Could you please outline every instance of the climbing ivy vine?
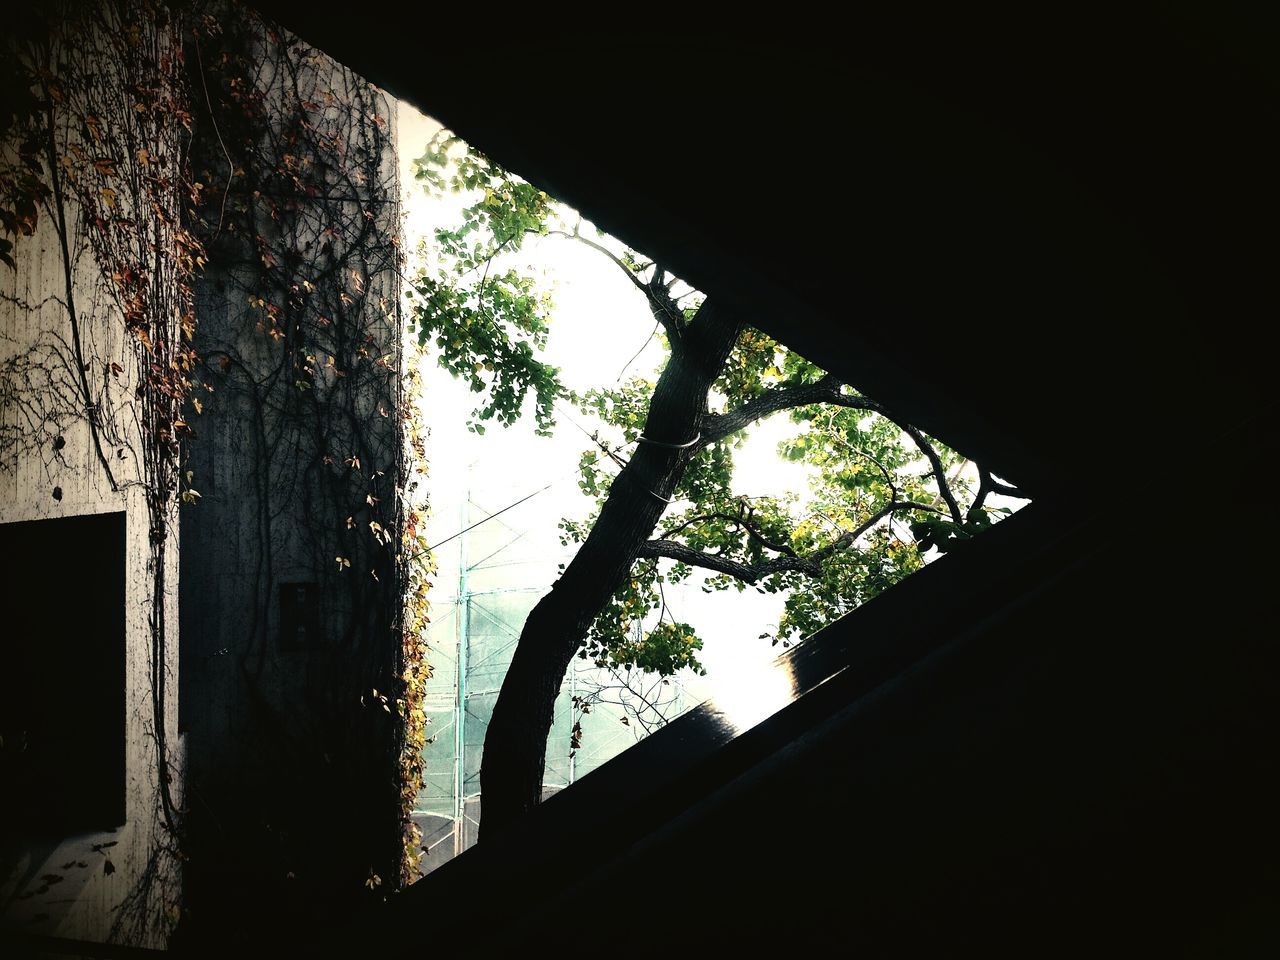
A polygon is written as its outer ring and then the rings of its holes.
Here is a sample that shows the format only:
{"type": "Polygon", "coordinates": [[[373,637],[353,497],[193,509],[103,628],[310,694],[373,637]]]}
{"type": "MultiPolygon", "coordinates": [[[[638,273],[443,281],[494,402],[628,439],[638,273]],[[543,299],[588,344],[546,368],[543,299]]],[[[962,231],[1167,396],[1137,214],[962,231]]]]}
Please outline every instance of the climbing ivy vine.
{"type": "MultiPolygon", "coordinates": [[[[152,858],[190,861],[211,851],[193,849],[166,720],[172,700],[167,667],[174,657],[166,612],[179,506],[198,512],[208,498],[210,458],[247,455],[256,479],[258,580],[246,600],[251,626],[234,654],[242,680],[253,689],[270,654],[275,551],[290,537],[324,586],[325,624],[336,657],[304,710],[318,730],[313,769],[354,769],[374,817],[342,883],[381,895],[416,874],[417,839],[410,815],[421,772],[423,682],[430,671],[422,641],[430,564],[420,534],[425,503],[411,464],[426,462],[413,408],[421,384],[400,382],[398,189],[389,98],[236,2],[172,5],[154,0],[108,0],[97,5],[57,4],[13,12],[0,61],[0,268],[17,272],[51,235],[61,276],[57,292],[40,302],[5,293],[17,313],[58,319],[36,343],[12,343],[0,362],[0,467],[62,449],[68,430],[87,427],[97,471],[111,490],[141,490],[147,508],[151,724],[156,750],[157,816],[165,837],[152,858]],[[248,448],[220,448],[219,425],[238,418],[249,425],[248,448]],[[282,502],[306,521],[287,525],[282,502]]],[[[120,923],[170,924],[175,905],[142,888],[129,895],[120,923]]],[[[323,862],[300,837],[290,846],[300,861],[323,862]]]]}

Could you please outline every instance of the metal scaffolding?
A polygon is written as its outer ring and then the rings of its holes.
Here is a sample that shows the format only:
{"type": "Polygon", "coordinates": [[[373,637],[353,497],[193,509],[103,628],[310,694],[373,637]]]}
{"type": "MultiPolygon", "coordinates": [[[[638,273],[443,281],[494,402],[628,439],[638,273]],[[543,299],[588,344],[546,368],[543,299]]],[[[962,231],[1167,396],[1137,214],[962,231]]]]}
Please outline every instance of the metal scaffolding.
{"type": "MultiPolygon", "coordinates": [[[[454,596],[434,597],[427,638],[433,672],[425,697],[431,732],[424,753],[424,782],[414,813],[423,835],[423,873],[434,870],[475,843],[480,819],[480,762],[489,719],[526,616],[558,576],[557,565],[567,561],[572,552],[547,533],[547,510],[521,509],[478,524],[504,505],[468,490],[458,516],[460,534],[440,562],[440,583],[457,583],[454,596]]],[[[624,676],[575,658],[558,697],[548,743],[543,796],[563,789],[627,748],[654,727],[691,707],[681,682],[640,674],[624,676]],[[574,723],[581,723],[579,745],[574,746],[574,723]],[[590,706],[585,714],[575,699],[581,698],[590,706]]]]}

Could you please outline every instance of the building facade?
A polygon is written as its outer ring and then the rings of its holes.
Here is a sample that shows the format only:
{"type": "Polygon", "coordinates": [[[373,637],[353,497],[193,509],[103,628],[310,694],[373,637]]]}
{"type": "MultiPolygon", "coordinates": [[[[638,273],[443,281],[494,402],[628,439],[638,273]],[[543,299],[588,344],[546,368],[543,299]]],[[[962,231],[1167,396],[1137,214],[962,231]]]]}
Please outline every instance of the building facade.
{"type": "Polygon", "coordinates": [[[6,563],[0,705],[0,927],[10,933],[162,947],[180,926],[193,938],[251,929],[254,911],[287,924],[291,904],[301,912],[380,895],[397,883],[403,855],[400,532],[401,437],[398,215],[394,115],[386,94],[236,3],[214,4],[175,16],[145,0],[121,0],[93,7],[49,5],[18,25],[6,46],[0,196],[0,540],[6,563]]]}

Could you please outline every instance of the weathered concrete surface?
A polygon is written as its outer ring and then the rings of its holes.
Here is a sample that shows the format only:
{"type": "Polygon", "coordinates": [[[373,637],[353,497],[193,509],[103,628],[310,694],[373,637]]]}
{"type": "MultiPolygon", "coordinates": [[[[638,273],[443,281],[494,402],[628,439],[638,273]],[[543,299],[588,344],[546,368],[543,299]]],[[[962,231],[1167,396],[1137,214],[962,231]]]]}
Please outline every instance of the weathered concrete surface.
{"type": "MultiPolygon", "coordinates": [[[[36,837],[22,824],[6,824],[7,849],[0,850],[0,929],[78,939],[160,945],[174,922],[178,901],[178,871],[158,815],[158,760],[152,708],[152,652],[150,620],[154,574],[134,400],[136,363],[119,314],[103,291],[101,273],[80,231],[72,229],[73,296],[79,309],[84,356],[93,360],[86,375],[103,416],[102,440],[118,489],[113,488],[94,452],[83,397],[77,387],[65,293],[64,262],[51,217],[42,216],[35,235],[17,240],[15,269],[0,264],[0,539],[7,523],[123,512],[126,526],[125,627],[125,818],[117,830],[63,837],[36,837]],[[119,366],[118,376],[108,373],[112,362],[119,366]]],[[[165,713],[172,770],[181,769],[177,731],[178,532],[176,510],[168,532],[164,618],[170,642],[161,664],[170,692],[165,713]]],[[[11,643],[56,642],[59,629],[74,628],[76,581],[98,573],[80,568],[74,554],[49,575],[66,581],[66,608],[49,611],[50,635],[38,639],[0,634],[0,658],[11,643]]],[[[29,682],[48,685],[49,697],[58,695],[58,677],[32,677],[29,682]]],[[[4,556],[3,565],[23,564],[23,557],[4,556]]],[[[180,802],[180,775],[170,784],[180,802]]]]}
{"type": "Polygon", "coordinates": [[[396,716],[377,699],[392,692],[400,664],[399,595],[392,542],[381,542],[375,530],[397,530],[396,481],[400,469],[398,209],[394,111],[387,96],[313,48],[226,21],[216,41],[244,59],[229,66],[261,108],[262,123],[247,127],[242,115],[218,111],[218,97],[233,89],[207,51],[187,61],[205,65],[215,113],[196,110],[195,174],[225,199],[206,224],[210,264],[198,283],[200,377],[203,412],[191,417],[196,433],[188,465],[201,499],[183,510],[183,729],[190,749],[190,859],[186,868],[193,940],[236,937],[248,926],[285,928],[304,917],[364,898],[395,882],[401,813],[393,758],[398,748],[396,716]]]}
{"type": "MultiPolygon", "coordinates": [[[[387,96],[317,52],[251,25],[226,5],[204,26],[210,42],[241,41],[265,124],[255,140],[233,140],[231,119],[196,118],[194,160],[212,153],[217,171],[196,170],[211,194],[223,187],[221,210],[202,225],[211,260],[197,287],[197,348],[205,360],[188,417],[196,433],[184,453],[198,502],[184,510],[181,552],[176,509],[166,527],[163,673],[170,787],[181,814],[179,838],[163,828],[153,710],[153,641],[150,618],[155,575],[135,391],[137,356],[74,209],[69,210],[72,281],[89,387],[86,399],[72,345],[61,250],[50,216],[16,248],[17,270],[0,264],[0,536],[3,524],[119,512],[126,523],[124,823],[110,831],[41,839],[10,823],[0,853],[0,926],[20,933],[163,946],[187,904],[194,937],[248,935],[255,925],[368,897],[395,882],[400,851],[399,728],[392,696],[401,661],[397,564],[400,472],[398,214],[394,114],[387,96]],[[301,629],[282,637],[282,584],[305,584],[301,629]],[[279,209],[259,224],[247,213],[234,236],[230,225],[259,195],[280,200],[279,209]],[[278,196],[281,167],[326,189],[278,196]],[[246,156],[234,177],[221,164],[223,139],[246,156]],[[308,155],[295,137],[310,129],[330,152],[308,155]],[[97,454],[86,411],[99,410],[98,436],[111,476],[97,454]],[[266,302],[282,307],[278,328],[264,310],[266,302]],[[173,853],[182,843],[185,877],[173,853]]],[[[71,557],[54,575],[68,583],[66,608],[51,615],[73,623],[75,578],[94,576],[71,557]]],[[[233,88],[214,87],[212,101],[232,100],[233,88]]],[[[57,695],[57,677],[33,677],[41,684],[57,695]]],[[[0,649],[29,638],[4,635],[0,649]]]]}

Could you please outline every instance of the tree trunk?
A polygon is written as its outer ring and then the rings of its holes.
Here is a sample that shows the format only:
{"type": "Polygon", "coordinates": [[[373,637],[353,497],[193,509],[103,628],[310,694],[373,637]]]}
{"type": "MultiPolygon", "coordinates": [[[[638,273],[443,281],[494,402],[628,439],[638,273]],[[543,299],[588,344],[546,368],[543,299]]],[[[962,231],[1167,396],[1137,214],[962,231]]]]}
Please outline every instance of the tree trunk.
{"type": "Polygon", "coordinates": [[[531,612],[523,628],[510,669],[503,682],[486,735],[481,772],[482,804],[482,837],[491,837],[508,828],[540,801],[546,748],[556,698],[570,663],[593,621],[628,575],[640,547],[651,535],[693,453],[659,444],[682,444],[698,436],[710,391],[742,329],[734,311],[707,301],[681,335],[672,336],[672,355],[655,388],[643,435],[657,443],[640,443],[612,485],[595,525],[559,580],[531,612]]]}

